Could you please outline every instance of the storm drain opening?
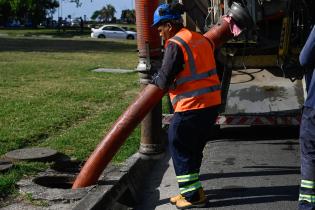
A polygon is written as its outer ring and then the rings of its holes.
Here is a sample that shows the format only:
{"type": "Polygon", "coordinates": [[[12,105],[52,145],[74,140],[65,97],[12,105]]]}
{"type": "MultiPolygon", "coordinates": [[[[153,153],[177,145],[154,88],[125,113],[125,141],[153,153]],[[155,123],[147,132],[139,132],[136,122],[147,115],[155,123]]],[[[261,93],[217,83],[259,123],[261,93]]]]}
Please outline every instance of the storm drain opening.
{"type": "Polygon", "coordinates": [[[45,176],[37,177],[33,179],[33,182],[41,186],[43,186],[49,188],[69,189],[71,189],[75,179],[75,176],[55,176],[49,175],[51,176],[45,176]]]}
{"type": "Polygon", "coordinates": [[[81,166],[85,163],[81,161],[74,161],[66,160],[64,161],[58,161],[54,163],[51,167],[54,170],[58,172],[68,173],[72,174],[76,174],[76,173],[80,172],[81,166]]]}

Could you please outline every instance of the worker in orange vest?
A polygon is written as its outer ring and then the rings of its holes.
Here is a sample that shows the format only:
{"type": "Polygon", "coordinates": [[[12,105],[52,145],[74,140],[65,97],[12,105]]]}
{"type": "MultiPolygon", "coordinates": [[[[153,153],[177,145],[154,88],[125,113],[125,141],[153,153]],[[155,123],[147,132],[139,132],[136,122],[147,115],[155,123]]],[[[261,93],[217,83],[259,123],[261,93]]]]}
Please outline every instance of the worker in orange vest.
{"type": "Polygon", "coordinates": [[[172,105],[174,109],[174,115],[168,130],[169,146],[179,187],[180,194],[170,198],[170,202],[180,209],[185,209],[195,207],[202,207],[206,205],[207,200],[199,178],[199,173],[203,156],[203,149],[209,137],[209,131],[214,124],[218,114],[218,109],[221,102],[221,97],[220,82],[216,70],[216,66],[214,56],[214,45],[202,35],[184,28],[181,16],[184,10],[182,5],[178,3],[176,4],[161,4],[155,11],[153,19],[153,26],[157,28],[161,37],[165,40],[165,52],[161,68],[153,78],[152,83],[153,84],[164,90],[168,90],[172,105]]]}

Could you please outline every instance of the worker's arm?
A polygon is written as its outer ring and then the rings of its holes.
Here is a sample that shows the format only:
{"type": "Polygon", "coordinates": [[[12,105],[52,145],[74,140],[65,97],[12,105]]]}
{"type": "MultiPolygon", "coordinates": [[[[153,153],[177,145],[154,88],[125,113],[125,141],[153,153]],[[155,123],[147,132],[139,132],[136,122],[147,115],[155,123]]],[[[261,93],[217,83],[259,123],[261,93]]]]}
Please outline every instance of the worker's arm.
{"type": "Polygon", "coordinates": [[[173,82],[175,78],[175,77],[179,72],[183,70],[184,61],[183,54],[183,53],[180,47],[176,44],[172,42],[170,42],[167,46],[165,50],[164,56],[161,68],[156,75],[155,74],[151,83],[159,87],[159,88],[164,90],[169,88],[169,87],[173,82]]]}
{"type": "Polygon", "coordinates": [[[299,57],[300,64],[305,67],[309,70],[313,70],[315,66],[315,28],[314,26],[302,50],[299,57]]]}

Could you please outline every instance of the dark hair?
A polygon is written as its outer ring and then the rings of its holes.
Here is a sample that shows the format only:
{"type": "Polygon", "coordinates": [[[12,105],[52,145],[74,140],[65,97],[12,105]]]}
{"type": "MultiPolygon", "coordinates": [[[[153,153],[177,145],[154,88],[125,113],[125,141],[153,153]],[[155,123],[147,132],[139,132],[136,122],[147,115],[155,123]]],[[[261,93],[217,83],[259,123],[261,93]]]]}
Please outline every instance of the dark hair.
{"type": "Polygon", "coordinates": [[[174,12],[174,13],[183,14],[184,14],[184,13],[186,10],[183,4],[179,3],[171,3],[170,6],[170,10],[174,12]]]}

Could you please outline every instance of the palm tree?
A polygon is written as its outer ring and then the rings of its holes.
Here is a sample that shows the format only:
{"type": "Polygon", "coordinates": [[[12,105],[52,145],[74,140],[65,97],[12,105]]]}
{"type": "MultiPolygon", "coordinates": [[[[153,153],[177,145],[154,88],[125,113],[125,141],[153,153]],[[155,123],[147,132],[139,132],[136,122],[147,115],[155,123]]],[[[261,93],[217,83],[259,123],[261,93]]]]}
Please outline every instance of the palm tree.
{"type": "Polygon", "coordinates": [[[108,14],[110,19],[112,20],[114,18],[116,11],[115,7],[113,5],[109,4],[108,3],[107,8],[108,14]]]}
{"type": "Polygon", "coordinates": [[[126,16],[128,21],[128,23],[135,23],[135,18],[136,20],[135,14],[135,10],[129,10],[126,16]]]}
{"type": "Polygon", "coordinates": [[[116,12],[116,11],[115,7],[110,4],[107,4],[107,5],[103,7],[100,11],[100,13],[99,18],[104,21],[106,22],[110,22],[113,19],[116,12]]]}
{"type": "Polygon", "coordinates": [[[92,20],[95,20],[100,17],[101,11],[99,10],[96,11],[95,10],[91,17],[92,20]]]}

